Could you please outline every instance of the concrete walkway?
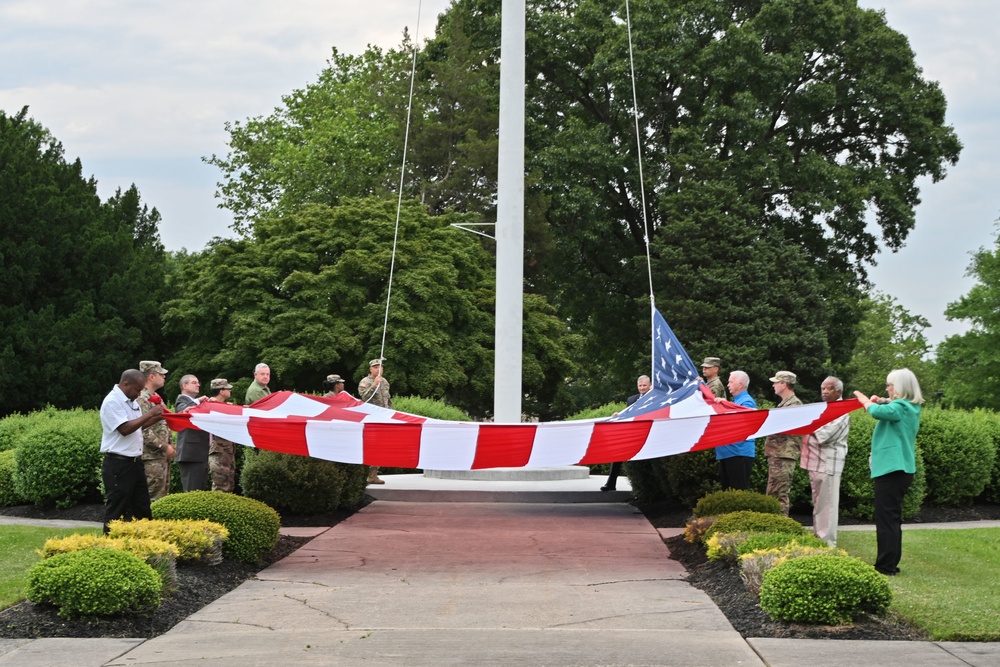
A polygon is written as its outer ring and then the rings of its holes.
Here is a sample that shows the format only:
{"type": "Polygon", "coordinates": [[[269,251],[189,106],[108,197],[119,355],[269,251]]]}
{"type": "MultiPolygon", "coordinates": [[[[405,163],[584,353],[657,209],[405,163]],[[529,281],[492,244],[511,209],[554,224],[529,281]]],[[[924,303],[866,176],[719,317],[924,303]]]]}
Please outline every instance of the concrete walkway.
{"type": "Polygon", "coordinates": [[[75,667],[206,664],[245,667],[256,665],[648,665],[853,666],[860,664],[907,667],[1000,665],[1000,644],[759,639],[744,640],[705,594],[684,582],[684,569],[669,557],[660,535],[633,507],[619,503],[438,503],[377,501],[331,529],[288,529],[299,534],[321,533],[310,543],[160,636],[152,639],[70,639],[0,640],[0,665],[71,665],[75,667]]]}

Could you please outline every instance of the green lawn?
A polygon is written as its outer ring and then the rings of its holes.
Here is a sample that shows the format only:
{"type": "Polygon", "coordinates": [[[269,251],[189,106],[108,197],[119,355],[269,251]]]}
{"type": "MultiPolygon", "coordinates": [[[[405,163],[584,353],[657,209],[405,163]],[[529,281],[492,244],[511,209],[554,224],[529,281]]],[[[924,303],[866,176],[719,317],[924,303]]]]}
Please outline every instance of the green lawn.
{"type": "MultiPolygon", "coordinates": [[[[1000,641],[1000,528],[975,529],[927,529],[903,530],[903,556],[900,564],[901,574],[888,578],[894,595],[890,610],[928,632],[934,641],[1000,641]]],[[[876,551],[875,531],[840,531],[838,535],[838,546],[868,563],[873,563],[876,551]]]]}
{"type": "Polygon", "coordinates": [[[100,528],[58,529],[16,525],[0,525],[0,609],[8,607],[25,599],[25,591],[27,570],[41,558],[35,551],[41,548],[46,540],[52,537],[62,537],[74,534],[99,534],[100,528]]]}

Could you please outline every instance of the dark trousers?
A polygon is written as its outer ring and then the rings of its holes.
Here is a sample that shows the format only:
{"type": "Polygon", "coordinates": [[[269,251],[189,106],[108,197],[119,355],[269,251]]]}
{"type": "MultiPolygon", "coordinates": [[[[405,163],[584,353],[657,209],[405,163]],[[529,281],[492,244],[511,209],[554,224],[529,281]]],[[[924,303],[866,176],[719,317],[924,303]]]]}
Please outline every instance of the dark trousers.
{"type": "Polygon", "coordinates": [[[205,461],[178,461],[178,464],[182,486],[184,492],[200,490],[210,490],[211,486],[209,475],[209,465],[207,460],[205,461]]]}
{"type": "Polygon", "coordinates": [[[621,472],[622,466],[622,462],[613,462],[610,467],[610,473],[606,485],[602,488],[614,489],[616,488],[617,478],[621,472]]]}
{"type": "Polygon", "coordinates": [[[104,534],[109,532],[108,523],[119,518],[126,520],[151,518],[150,499],[143,462],[140,458],[124,457],[112,454],[105,454],[101,470],[106,496],[104,519],[104,534]]]}
{"type": "Polygon", "coordinates": [[[874,488],[874,518],[877,536],[877,555],[874,568],[882,573],[891,575],[899,572],[898,564],[901,559],[902,541],[902,506],[904,497],[913,480],[914,475],[903,471],[897,471],[873,478],[874,488]]]}
{"type": "Polygon", "coordinates": [[[748,490],[750,486],[751,472],[755,461],[754,457],[737,456],[717,460],[721,484],[723,490],[729,489],[748,490]]]}

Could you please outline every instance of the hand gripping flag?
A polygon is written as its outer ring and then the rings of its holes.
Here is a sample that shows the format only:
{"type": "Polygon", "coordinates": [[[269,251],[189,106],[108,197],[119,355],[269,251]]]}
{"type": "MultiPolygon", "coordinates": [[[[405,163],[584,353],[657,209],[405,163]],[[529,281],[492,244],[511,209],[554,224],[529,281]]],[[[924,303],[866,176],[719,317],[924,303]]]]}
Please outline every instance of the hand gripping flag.
{"type": "Polygon", "coordinates": [[[247,407],[207,401],[185,413],[164,415],[171,429],[197,428],[246,446],[353,464],[439,470],[468,470],[501,467],[540,467],[594,464],[653,458],[719,446],[776,433],[805,434],[861,406],[856,399],[767,410],[749,410],[728,402],[717,403],[699,379],[696,368],[658,312],[654,314],[654,387],[636,403],[612,418],[581,421],[504,424],[436,420],[374,406],[344,393],[329,398],[277,391],[247,407]]]}

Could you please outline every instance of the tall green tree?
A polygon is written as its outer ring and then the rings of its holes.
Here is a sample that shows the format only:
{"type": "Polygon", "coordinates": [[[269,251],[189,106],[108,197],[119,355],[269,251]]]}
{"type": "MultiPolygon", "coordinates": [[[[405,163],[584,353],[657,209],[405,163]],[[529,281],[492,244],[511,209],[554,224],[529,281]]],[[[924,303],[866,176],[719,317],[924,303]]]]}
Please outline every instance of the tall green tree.
{"type": "MultiPolygon", "coordinates": [[[[256,223],[252,236],[237,240],[215,240],[204,252],[180,262],[178,280],[190,288],[168,303],[165,318],[167,334],[180,340],[180,350],[171,362],[181,371],[231,378],[245,377],[259,360],[269,363],[276,377],[275,387],[317,391],[327,373],[336,372],[356,382],[368,372],[368,360],[381,354],[397,204],[375,198],[343,200],[334,208],[313,203],[292,214],[271,216],[256,223]]],[[[430,217],[419,202],[409,202],[402,208],[385,343],[386,372],[395,393],[441,397],[478,415],[488,414],[492,406],[493,377],[494,283],[492,259],[473,237],[449,225],[468,219],[457,213],[430,217]]],[[[566,400],[564,376],[575,373],[570,351],[575,339],[541,298],[526,301],[525,388],[539,414],[548,417],[566,400]]]]}
{"type": "Polygon", "coordinates": [[[935,391],[935,375],[933,363],[928,359],[932,349],[924,333],[931,324],[922,315],[910,313],[891,296],[876,292],[861,303],[863,316],[858,328],[858,336],[851,359],[844,369],[844,375],[852,390],[857,389],[868,395],[875,393],[883,395],[886,376],[893,369],[908,368],[916,374],[926,398],[931,398],[935,391]]]}
{"type": "Polygon", "coordinates": [[[0,412],[26,411],[50,404],[60,407],[96,407],[124,369],[136,366],[141,357],[162,351],[158,308],[163,296],[163,249],[157,232],[159,213],[143,205],[135,185],[102,203],[96,193],[96,181],[83,177],[81,161],[66,162],[61,144],[23,109],[12,117],[0,111],[0,293],[0,412]]]}
{"type": "Polygon", "coordinates": [[[1000,411],[1000,234],[998,234],[993,250],[982,247],[974,255],[967,273],[978,281],[967,294],[949,304],[945,313],[949,320],[961,320],[970,324],[970,330],[963,334],[948,337],[937,348],[937,358],[944,404],[962,408],[983,407],[1000,411]]]}

